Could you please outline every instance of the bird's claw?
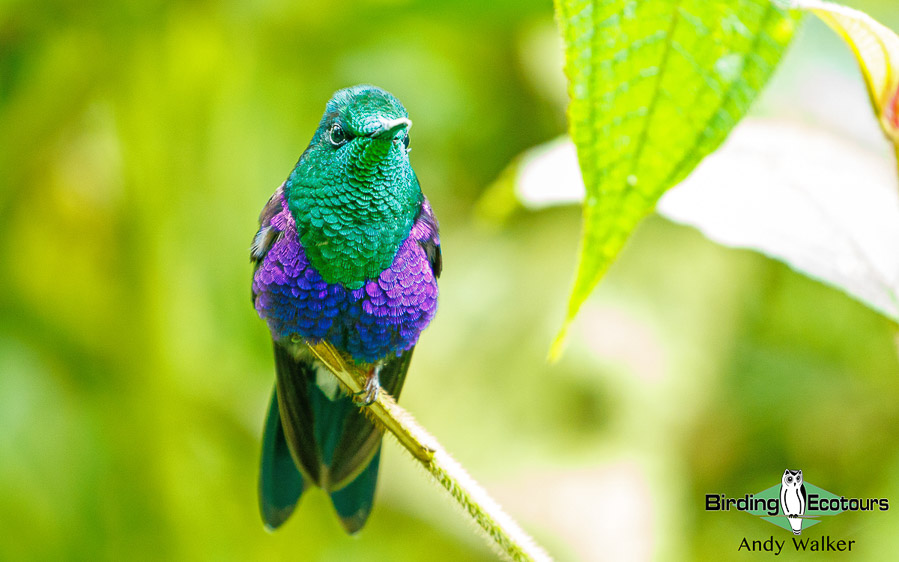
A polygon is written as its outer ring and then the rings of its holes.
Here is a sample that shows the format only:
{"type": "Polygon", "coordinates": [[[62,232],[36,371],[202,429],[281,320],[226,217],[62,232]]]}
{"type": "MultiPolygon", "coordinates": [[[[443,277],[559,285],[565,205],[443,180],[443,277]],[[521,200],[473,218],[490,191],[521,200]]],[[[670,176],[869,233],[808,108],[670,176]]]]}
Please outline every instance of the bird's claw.
{"type": "Polygon", "coordinates": [[[369,372],[362,390],[353,394],[354,401],[359,405],[364,406],[369,406],[374,403],[378,399],[381,388],[379,380],[379,367],[375,367],[369,372]]]}

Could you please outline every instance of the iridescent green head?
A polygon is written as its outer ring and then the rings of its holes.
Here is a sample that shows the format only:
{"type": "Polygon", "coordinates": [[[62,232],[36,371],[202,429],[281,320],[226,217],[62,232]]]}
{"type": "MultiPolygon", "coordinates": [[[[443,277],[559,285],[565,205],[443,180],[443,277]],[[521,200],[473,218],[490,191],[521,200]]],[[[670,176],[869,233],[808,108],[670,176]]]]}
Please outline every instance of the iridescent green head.
{"type": "Polygon", "coordinates": [[[409,161],[409,130],[411,123],[404,107],[394,96],[376,87],[363,85],[340,90],[328,102],[322,119],[308,147],[298,161],[285,186],[289,208],[296,222],[300,238],[310,262],[328,283],[339,282],[351,288],[361,287],[366,279],[375,278],[390,265],[400,245],[409,233],[422,201],[421,191],[409,161]]]}

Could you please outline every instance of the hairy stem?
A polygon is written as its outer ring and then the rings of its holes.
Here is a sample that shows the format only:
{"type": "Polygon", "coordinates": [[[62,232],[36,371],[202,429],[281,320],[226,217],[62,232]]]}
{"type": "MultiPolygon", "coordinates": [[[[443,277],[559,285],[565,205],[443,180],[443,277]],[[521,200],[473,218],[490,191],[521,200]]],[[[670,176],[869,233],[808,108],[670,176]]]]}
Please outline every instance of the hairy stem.
{"type": "MultiPolygon", "coordinates": [[[[549,561],[549,556],[501,508],[440,445],[433,436],[428,433],[383,389],[378,395],[377,400],[368,406],[364,406],[375,421],[394,436],[428,471],[490,538],[502,554],[515,561],[549,561]]],[[[332,346],[325,341],[309,347],[314,355],[338,378],[344,389],[354,394],[362,391],[366,374],[351,364],[332,346]]]]}

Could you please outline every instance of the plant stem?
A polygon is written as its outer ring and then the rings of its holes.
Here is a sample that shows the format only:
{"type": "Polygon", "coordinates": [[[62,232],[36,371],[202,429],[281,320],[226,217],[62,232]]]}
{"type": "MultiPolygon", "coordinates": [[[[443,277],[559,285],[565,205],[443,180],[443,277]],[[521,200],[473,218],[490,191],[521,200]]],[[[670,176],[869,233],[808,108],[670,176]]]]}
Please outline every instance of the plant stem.
{"type": "Polygon", "coordinates": [[[896,159],[895,160],[896,165],[899,166],[899,140],[894,140],[894,141],[891,139],[896,159]]]}
{"type": "MultiPolygon", "coordinates": [[[[435,438],[425,431],[406,410],[400,407],[389,393],[381,390],[375,402],[367,406],[363,406],[376,422],[395,436],[401,445],[409,451],[448,492],[490,538],[502,554],[514,561],[547,561],[551,560],[544,550],[511,519],[480,485],[471,478],[459,463],[452,458],[440,445],[435,438]]],[[[362,391],[366,374],[346,360],[335,348],[325,341],[314,345],[307,344],[312,352],[338,379],[346,391],[354,395],[362,391]]]]}

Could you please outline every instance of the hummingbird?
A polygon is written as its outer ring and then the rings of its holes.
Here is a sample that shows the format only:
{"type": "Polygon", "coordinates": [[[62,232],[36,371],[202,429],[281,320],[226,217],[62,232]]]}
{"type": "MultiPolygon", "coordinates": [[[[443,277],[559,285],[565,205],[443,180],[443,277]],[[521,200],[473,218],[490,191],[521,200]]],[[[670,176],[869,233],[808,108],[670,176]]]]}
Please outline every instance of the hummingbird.
{"type": "Polygon", "coordinates": [[[361,530],[371,511],[378,473],[382,435],[356,404],[370,404],[382,389],[398,399],[419,336],[435,315],[442,261],[437,222],[409,161],[411,122],[403,105],[392,94],[368,84],[338,90],[327,103],[323,116],[309,144],[286,179],[264,206],[250,251],[253,265],[252,299],[258,315],[266,321],[273,340],[276,379],[264,428],[258,489],[262,522],[272,531],[287,521],[304,492],[314,485],[327,492],[343,527],[351,535],[361,530]],[[343,358],[368,373],[361,397],[345,396],[333,374],[308,349],[324,340],[338,350],[343,358]]]}

